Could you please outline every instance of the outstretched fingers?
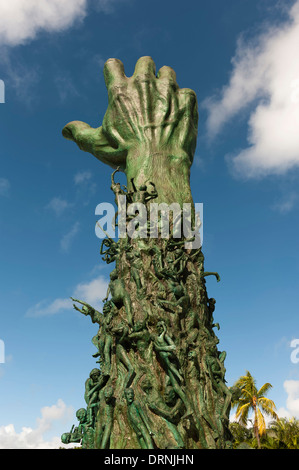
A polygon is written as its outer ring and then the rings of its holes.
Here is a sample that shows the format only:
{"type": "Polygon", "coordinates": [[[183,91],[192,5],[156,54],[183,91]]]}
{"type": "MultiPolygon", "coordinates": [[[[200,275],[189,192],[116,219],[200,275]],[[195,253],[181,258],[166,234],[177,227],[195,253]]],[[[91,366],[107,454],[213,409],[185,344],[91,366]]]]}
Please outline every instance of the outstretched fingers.
{"type": "Polygon", "coordinates": [[[72,121],[63,128],[62,134],[66,139],[74,141],[78,146],[82,150],[90,153],[100,160],[114,168],[121,167],[119,168],[124,169],[126,160],[126,150],[118,147],[116,148],[111,145],[103,131],[103,127],[93,128],[84,122],[78,121],[72,121]]]}
{"type": "Polygon", "coordinates": [[[78,145],[81,150],[91,151],[93,141],[97,134],[98,130],[93,128],[86,123],[79,121],[72,121],[65,126],[62,131],[62,135],[68,140],[70,140],[74,142],[78,145]]]}
{"type": "Polygon", "coordinates": [[[118,59],[112,58],[107,60],[104,66],[104,77],[106,85],[107,89],[108,88],[113,84],[117,83],[121,83],[127,80],[127,78],[124,72],[124,66],[122,62],[118,59]]]}
{"type": "Polygon", "coordinates": [[[142,56],[136,63],[134,73],[134,78],[138,77],[139,76],[147,76],[150,78],[154,79],[155,77],[156,69],[155,64],[153,60],[150,56],[142,56]]]}
{"type": "Polygon", "coordinates": [[[161,80],[166,80],[172,84],[177,88],[178,86],[176,80],[176,74],[174,70],[170,67],[168,66],[164,66],[160,68],[157,74],[157,78],[161,80]]]}
{"type": "Polygon", "coordinates": [[[189,121],[190,125],[193,126],[197,133],[198,115],[198,107],[196,94],[193,90],[186,88],[182,89],[179,89],[177,93],[179,103],[179,107],[180,111],[184,117],[185,120],[189,121]]]}

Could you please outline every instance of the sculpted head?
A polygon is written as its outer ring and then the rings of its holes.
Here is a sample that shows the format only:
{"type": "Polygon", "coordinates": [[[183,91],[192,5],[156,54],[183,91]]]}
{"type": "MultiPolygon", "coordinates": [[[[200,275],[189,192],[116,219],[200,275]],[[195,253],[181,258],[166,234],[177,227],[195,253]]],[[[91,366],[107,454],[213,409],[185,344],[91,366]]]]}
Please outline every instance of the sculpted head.
{"type": "Polygon", "coordinates": [[[126,389],[124,393],[127,403],[128,404],[134,403],[133,402],[135,397],[134,390],[131,388],[127,388],[129,389],[126,389]]]}
{"type": "Polygon", "coordinates": [[[100,370],[95,368],[94,370],[93,368],[89,375],[90,377],[93,381],[97,381],[100,375],[101,375],[101,371],[100,370]]]}
{"type": "Polygon", "coordinates": [[[104,392],[104,395],[106,403],[110,403],[110,402],[113,397],[114,390],[112,386],[110,386],[106,388],[104,392]]]}
{"type": "Polygon", "coordinates": [[[82,408],[81,407],[78,411],[77,409],[76,416],[80,423],[81,422],[85,419],[87,413],[86,409],[82,408]]]}

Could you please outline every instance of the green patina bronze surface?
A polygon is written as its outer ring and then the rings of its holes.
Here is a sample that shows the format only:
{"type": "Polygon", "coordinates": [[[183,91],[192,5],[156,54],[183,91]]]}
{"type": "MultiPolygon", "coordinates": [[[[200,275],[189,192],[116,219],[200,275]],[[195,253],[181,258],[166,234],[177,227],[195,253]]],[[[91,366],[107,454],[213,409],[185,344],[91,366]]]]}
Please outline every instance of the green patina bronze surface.
{"type": "MultiPolygon", "coordinates": [[[[184,238],[163,238],[160,233],[158,238],[120,238],[117,242],[108,237],[103,240],[100,251],[104,261],[115,265],[111,272],[109,287],[102,312],[97,311],[83,300],[73,299],[75,309],[90,317],[95,326],[94,347],[95,369],[91,370],[82,391],[86,406],[77,412],[78,425],[62,436],[63,443],[80,442],[83,448],[113,449],[182,449],[227,448],[231,446],[231,437],[228,428],[231,394],[225,382],[225,352],[218,351],[218,339],[214,330],[220,324],[214,322],[215,299],[208,297],[205,277],[212,275],[220,282],[218,273],[205,271],[202,249],[185,248],[184,238]]],[[[118,59],[109,59],[103,67],[109,102],[102,126],[96,129],[80,121],[73,121],[63,128],[63,136],[77,143],[79,147],[115,169],[111,177],[111,187],[118,205],[119,195],[126,195],[127,203],[139,201],[149,208],[152,203],[193,203],[190,186],[190,170],[196,145],[198,116],[196,95],[192,90],[178,88],[174,71],[169,67],[162,67],[156,75],[154,62],[149,56],[138,59],[133,77],[125,77],[123,64],[118,59]],[[126,173],[127,185],[123,187],[115,181],[117,170],[126,173]]],[[[126,224],[131,220],[127,215],[126,224]]]]}
{"type": "Polygon", "coordinates": [[[66,138],[75,141],[82,150],[91,153],[103,162],[115,168],[119,167],[127,174],[128,189],[132,191],[132,179],[138,188],[149,181],[155,182],[158,194],[158,202],[192,202],[189,180],[190,170],[196,145],[198,116],[196,95],[192,90],[179,88],[176,82],[176,75],[172,68],[166,66],[161,68],[156,77],[154,61],[149,57],[143,57],[138,60],[132,77],[125,77],[123,63],[116,59],[109,59],[104,66],[104,75],[108,93],[109,104],[101,127],[94,129],[87,124],[76,120],[65,126],[62,133],[66,138]]]}

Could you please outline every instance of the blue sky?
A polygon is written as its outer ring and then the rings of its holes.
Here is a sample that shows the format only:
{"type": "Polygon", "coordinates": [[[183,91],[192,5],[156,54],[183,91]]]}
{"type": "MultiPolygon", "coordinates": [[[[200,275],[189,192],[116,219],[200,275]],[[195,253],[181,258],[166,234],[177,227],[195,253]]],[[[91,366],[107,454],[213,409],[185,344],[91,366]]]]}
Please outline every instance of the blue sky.
{"type": "Polygon", "coordinates": [[[198,142],[191,174],[193,200],[204,204],[204,250],[206,270],[220,272],[221,283],[207,277],[208,294],[216,299],[215,321],[220,322],[219,349],[227,351],[226,378],[229,386],[249,369],[261,387],[266,381],[273,384],[269,397],[274,400],[281,415],[299,417],[299,365],[291,361],[291,341],[299,337],[298,312],[299,296],[298,209],[299,189],[299,62],[297,53],[299,38],[299,1],[245,0],[178,1],[96,0],[32,0],[8,2],[0,0],[0,78],[5,84],[5,103],[0,103],[0,227],[1,299],[0,338],[5,344],[5,362],[0,364],[0,447],[54,448],[60,445],[59,436],[76,422],[75,411],[84,405],[84,382],[95,365],[91,340],[96,330],[90,321],[72,309],[70,295],[77,295],[100,307],[107,285],[110,268],[101,259],[99,252],[101,242],[95,235],[95,208],[101,201],[114,202],[110,187],[110,169],[62,138],[61,129],[70,120],[82,120],[95,127],[100,125],[107,106],[107,94],[102,73],[105,60],[114,56],[124,63],[126,75],[130,76],[139,57],[149,55],[155,60],[157,70],[164,65],[174,67],[180,87],[192,88],[197,94],[200,112],[198,142]]]}

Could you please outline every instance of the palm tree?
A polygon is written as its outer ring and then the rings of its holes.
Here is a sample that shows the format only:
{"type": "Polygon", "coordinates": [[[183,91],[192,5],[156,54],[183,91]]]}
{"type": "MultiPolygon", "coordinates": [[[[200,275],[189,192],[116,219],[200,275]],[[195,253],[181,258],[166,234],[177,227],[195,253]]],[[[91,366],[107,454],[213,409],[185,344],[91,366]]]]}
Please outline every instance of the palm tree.
{"type": "Polygon", "coordinates": [[[232,407],[237,406],[236,417],[241,425],[246,426],[247,424],[249,412],[253,410],[254,418],[253,427],[255,436],[257,441],[258,448],[260,448],[260,438],[266,431],[265,419],[263,414],[270,415],[273,419],[277,419],[278,417],[275,411],[276,407],[273,401],[265,396],[272,387],[271,383],[266,383],[258,390],[256,386],[256,382],[248,370],[245,375],[240,377],[234,384],[234,389],[239,390],[239,395],[237,394],[235,399],[232,399],[232,407]]]}

